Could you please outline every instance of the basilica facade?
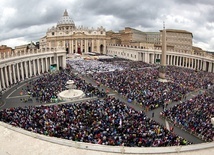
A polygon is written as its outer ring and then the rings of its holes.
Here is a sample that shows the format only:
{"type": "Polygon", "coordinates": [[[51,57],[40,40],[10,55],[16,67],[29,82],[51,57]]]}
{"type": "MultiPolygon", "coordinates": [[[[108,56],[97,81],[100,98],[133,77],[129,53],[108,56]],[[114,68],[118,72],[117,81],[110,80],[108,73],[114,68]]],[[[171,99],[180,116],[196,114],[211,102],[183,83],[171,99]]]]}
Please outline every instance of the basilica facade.
{"type": "Polygon", "coordinates": [[[83,53],[92,52],[106,54],[106,32],[104,28],[102,26],[95,29],[93,28],[89,28],[81,26],[77,27],[72,19],[68,14],[67,10],[65,10],[63,15],[59,21],[58,21],[57,25],[47,30],[46,35],[40,39],[40,48],[62,48],[66,49],[67,54],[72,53],[85,54],[83,53]]]}

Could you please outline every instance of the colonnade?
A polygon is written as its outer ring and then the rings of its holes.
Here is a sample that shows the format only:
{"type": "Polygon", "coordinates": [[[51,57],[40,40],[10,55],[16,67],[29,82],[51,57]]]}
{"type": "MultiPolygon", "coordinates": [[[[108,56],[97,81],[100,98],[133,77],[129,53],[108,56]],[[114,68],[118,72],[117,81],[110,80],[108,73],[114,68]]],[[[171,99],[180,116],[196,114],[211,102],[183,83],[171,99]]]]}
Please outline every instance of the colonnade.
{"type": "MultiPolygon", "coordinates": [[[[197,70],[201,70],[209,72],[214,72],[214,59],[210,58],[211,57],[206,57],[184,53],[180,53],[171,51],[167,51],[166,58],[166,64],[175,66],[187,68],[197,70]]],[[[107,54],[109,55],[116,56],[121,58],[128,59],[135,61],[142,61],[147,63],[156,64],[160,62],[161,56],[161,50],[147,49],[133,48],[121,46],[108,46],[107,50],[107,54]]]]}
{"type": "Polygon", "coordinates": [[[61,68],[65,68],[66,66],[66,52],[64,51],[60,54],[56,53],[52,52],[54,53],[48,55],[43,53],[42,55],[40,54],[32,56],[27,55],[24,58],[14,57],[14,59],[3,59],[5,60],[0,63],[0,91],[10,86],[26,79],[26,78],[30,78],[47,72],[50,72],[50,65],[55,64],[56,64],[58,70],[61,68]]]}
{"type": "Polygon", "coordinates": [[[106,41],[105,39],[83,38],[73,38],[75,39],[71,39],[59,41],[50,41],[49,44],[50,48],[57,46],[57,47],[61,47],[65,46],[65,50],[67,47],[68,51],[66,52],[71,53],[83,53],[92,52],[101,53],[105,54],[106,52],[106,41]]]}

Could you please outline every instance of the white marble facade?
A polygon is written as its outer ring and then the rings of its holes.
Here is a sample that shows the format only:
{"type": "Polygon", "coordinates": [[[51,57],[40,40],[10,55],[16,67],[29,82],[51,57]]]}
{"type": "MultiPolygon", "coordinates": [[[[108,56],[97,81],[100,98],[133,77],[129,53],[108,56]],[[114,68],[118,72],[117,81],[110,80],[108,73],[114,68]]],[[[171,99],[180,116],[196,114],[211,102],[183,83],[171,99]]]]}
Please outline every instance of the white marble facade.
{"type": "Polygon", "coordinates": [[[76,26],[74,22],[68,14],[67,10],[65,10],[64,14],[58,22],[57,25],[47,30],[46,36],[40,39],[40,48],[54,48],[63,47],[66,49],[67,53],[76,53],[83,54],[89,52],[103,53],[104,55],[106,52],[106,32],[104,28],[102,26],[95,29],[96,28],[91,28],[80,26],[76,26]]]}

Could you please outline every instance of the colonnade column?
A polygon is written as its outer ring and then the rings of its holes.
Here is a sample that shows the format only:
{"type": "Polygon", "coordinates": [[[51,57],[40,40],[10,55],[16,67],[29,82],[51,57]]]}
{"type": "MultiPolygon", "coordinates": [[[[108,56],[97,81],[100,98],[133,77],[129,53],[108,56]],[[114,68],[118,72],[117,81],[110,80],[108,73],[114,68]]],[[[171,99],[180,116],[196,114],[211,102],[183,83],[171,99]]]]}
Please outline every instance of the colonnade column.
{"type": "Polygon", "coordinates": [[[203,70],[202,66],[203,68],[203,62],[204,61],[200,60],[200,70],[203,70]]]}
{"type": "Polygon", "coordinates": [[[203,71],[206,71],[206,61],[203,61],[203,71]]]}
{"type": "Polygon", "coordinates": [[[9,65],[8,67],[9,69],[9,73],[8,71],[9,75],[10,84],[13,84],[12,75],[11,69],[11,65],[9,65]]]}
{"type": "Polygon", "coordinates": [[[41,65],[39,61],[41,60],[37,59],[37,64],[38,72],[39,76],[41,72],[41,66],[39,65],[41,65]]]}
{"type": "Polygon", "coordinates": [[[177,56],[175,56],[175,66],[177,66],[178,61],[177,60],[177,56]]]}
{"type": "Polygon", "coordinates": [[[59,57],[57,55],[56,58],[57,70],[59,70],[59,57]]]}
{"type": "Polygon", "coordinates": [[[42,57],[41,59],[42,71],[43,74],[44,72],[44,61],[42,57]]]}
{"type": "Polygon", "coordinates": [[[57,70],[59,70],[59,63],[58,56],[55,52],[54,57],[54,62],[52,63],[57,64],[57,70]]]}
{"type": "Polygon", "coordinates": [[[75,53],[79,52],[77,50],[78,46],[77,48],[78,43],[77,45],[77,40],[75,40],[75,53]]]}
{"type": "Polygon", "coordinates": [[[178,62],[178,66],[180,66],[180,57],[177,56],[178,62]]]}
{"type": "Polygon", "coordinates": [[[187,68],[190,68],[190,58],[186,58],[187,60],[187,66],[188,64],[187,68]]]}
{"type": "Polygon", "coordinates": [[[47,58],[46,56],[45,61],[46,70],[48,73],[48,63],[47,58]]]}
{"type": "Polygon", "coordinates": [[[201,70],[202,68],[202,62],[201,64],[202,61],[198,59],[197,60],[197,69],[201,70]]]}
{"type": "MultiPolygon", "coordinates": [[[[180,57],[180,66],[184,67],[185,66],[184,61],[184,57],[180,57]]],[[[187,65],[186,59],[187,61],[186,57],[185,59],[186,67],[187,65]]]]}
{"type": "Polygon", "coordinates": [[[149,53],[147,51],[145,54],[146,61],[144,62],[149,63],[149,53]]]}
{"type": "Polygon", "coordinates": [[[9,86],[8,77],[7,67],[6,65],[4,69],[5,73],[5,77],[6,85],[8,87],[9,86]]]}
{"type": "Polygon", "coordinates": [[[83,40],[81,38],[80,43],[80,52],[83,53],[83,40]]]}
{"type": "Polygon", "coordinates": [[[212,70],[212,62],[209,62],[208,72],[211,72],[212,70]]]}
{"type": "Polygon", "coordinates": [[[53,64],[52,59],[52,57],[50,57],[50,65],[53,64]]]}
{"type": "Polygon", "coordinates": [[[182,57],[181,59],[182,65],[183,68],[185,66],[187,62],[185,61],[187,60],[186,57],[182,57]]]}
{"type": "Polygon", "coordinates": [[[100,53],[100,41],[101,40],[97,39],[97,52],[100,53]]]}
{"type": "Polygon", "coordinates": [[[92,51],[90,52],[94,52],[94,40],[92,38],[91,45],[91,49],[92,51]]]}
{"type": "Polygon", "coordinates": [[[70,54],[72,50],[71,49],[71,40],[68,41],[69,46],[69,50],[68,54],[70,54]]]}
{"type": "Polygon", "coordinates": [[[33,75],[36,75],[36,70],[35,59],[33,61],[33,75]]]}
{"type": "Polygon", "coordinates": [[[214,62],[213,65],[212,71],[214,74],[214,62]]]}
{"type": "Polygon", "coordinates": [[[28,66],[27,61],[24,62],[25,68],[26,77],[28,78],[29,74],[28,73],[28,66]]]}
{"type": "Polygon", "coordinates": [[[62,56],[62,68],[65,69],[66,67],[66,57],[64,56],[62,56]]]}
{"type": "Polygon", "coordinates": [[[15,65],[14,63],[12,67],[13,71],[13,75],[14,83],[17,83],[16,76],[15,65]]]}
{"type": "Polygon", "coordinates": [[[212,71],[214,74],[214,63],[212,64],[213,66],[212,71]]]}
{"type": "Polygon", "coordinates": [[[104,54],[107,54],[106,49],[106,40],[104,40],[103,51],[104,54]]]}
{"type": "Polygon", "coordinates": [[[154,55],[156,54],[152,53],[151,57],[152,61],[151,61],[153,65],[155,61],[154,60],[154,55]]]}
{"type": "Polygon", "coordinates": [[[1,82],[0,80],[0,91],[2,91],[2,87],[1,82]]]}
{"type": "Polygon", "coordinates": [[[20,80],[20,70],[19,63],[17,63],[17,69],[16,67],[17,72],[17,76],[19,82],[20,80]]]}
{"type": "Polygon", "coordinates": [[[24,80],[24,75],[23,62],[20,63],[21,71],[22,80],[24,80]]]}
{"type": "Polygon", "coordinates": [[[29,63],[29,72],[31,78],[32,76],[32,60],[30,60],[29,63]]]}
{"type": "Polygon", "coordinates": [[[191,62],[191,68],[194,69],[194,59],[192,57],[191,62]]]}
{"type": "Polygon", "coordinates": [[[169,58],[168,62],[168,65],[171,65],[171,55],[168,55],[168,60],[169,58]]]}
{"type": "Polygon", "coordinates": [[[1,72],[1,80],[3,88],[6,88],[5,84],[5,80],[3,70],[3,68],[0,68],[1,72]]]}
{"type": "Polygon", "coordinates": [[[200,63],[198,58],[198,68],[196,69],[200,70],[200,63]]]}
{"type": "Polygon", "coordinates": [[[194,59],[194,69],[199,69],[200,71],[200,61],[198,60],[197,62],[197,59],[194,59]]]}
{"type": "Polygon", "coordinates": [[[88,47],[87,49],[88,45],[88,40],[86,38],[85,43],[85,53],[89,52],[88,51],[88,47]]]}
{"type": "Polygon", "coordinates": [[[86,51],[87,47],[86,49],[87,42],[86,38],[84,41],[84,51],[86,54],[87,50],[86,51]]]}
{"type": "Polygon", "coordinates": [[[73,40],[71,40],[71,53],[74,53],[73,49],[74,43],[73,45],[73,40]]]}
{"type": "Polygon", "coordinates": [[[172,65],[175,65],[175,56],[172,56],[173,60],[172,65]]]}

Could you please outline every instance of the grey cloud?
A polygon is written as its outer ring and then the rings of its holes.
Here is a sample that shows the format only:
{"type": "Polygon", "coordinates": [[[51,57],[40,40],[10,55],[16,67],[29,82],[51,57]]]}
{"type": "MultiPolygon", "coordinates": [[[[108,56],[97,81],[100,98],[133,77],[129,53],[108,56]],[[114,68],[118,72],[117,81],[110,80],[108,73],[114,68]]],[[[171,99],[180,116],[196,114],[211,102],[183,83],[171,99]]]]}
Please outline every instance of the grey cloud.
{"type": "Polygon", "coordinates": [[[88,1],[82,5],[82,10],[93,10],[88,12],[92,13],[90,14],[97,15],[95,14],[102,15],[113,15],[118,18],[124,21],[123,23],[123,27],[129,26],[131,27],[135,27],[139,25],[146,28],[150,27],[154,27],[154,21],[161,16],[161,12],[165,11],[163,6],[165,5],[163,2],[159,3],[153,0],[152,1],[148,1],[146,2],[141,0],[129,1],[114,1],[108,0],[104,1],[96,0],[91,0],[93,1],[88,1]]]}
{"type": "Polygon", "coordinates": [[[188,4],[192,5],[199,4],[212,5],[214,5],[214,1],[212,0],[177,0],[179,1],[174,1],[180,4],[188,4]]]}

